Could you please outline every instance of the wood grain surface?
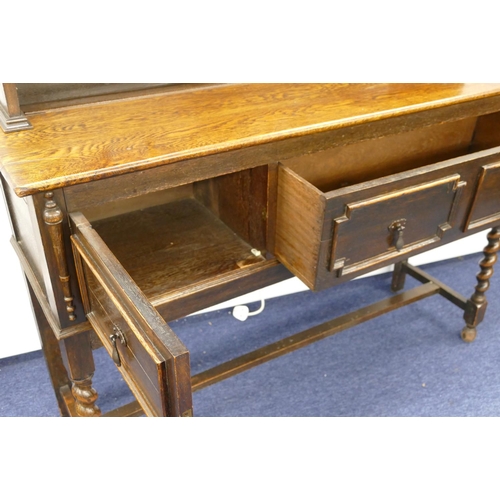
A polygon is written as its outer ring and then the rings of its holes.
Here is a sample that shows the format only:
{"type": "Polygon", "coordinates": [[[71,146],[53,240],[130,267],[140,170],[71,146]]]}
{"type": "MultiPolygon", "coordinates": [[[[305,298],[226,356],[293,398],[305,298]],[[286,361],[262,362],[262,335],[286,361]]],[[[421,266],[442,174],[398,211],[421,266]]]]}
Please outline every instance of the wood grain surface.
{"type": "Polygon", "coordinates": [[[214,215],[194,199],[185,199],[95,222],[93,226],[133,279],[150,300],[163,294],[212,278],[264,261],[264,257],[251,254],[252,247],[233,232],[214,215]]]}
{"type": "Polygon", "coordinates": [[[180,161],[318,133],[361,124],[368,124],[395,117],[409,117],[408,127],[420,112],[447,108],[446,121],[473,115],[480,102],[482,113],[500,110],[500,84],[241,84],[215,87],[180,93],[152,95],[138,98],[43,111],[29,116],[34,129],[0,135],[0,166],[7,180],[19,196],[180,161]],[[453,105],[470,104],[462,108],[460,117],[453,105]]]}

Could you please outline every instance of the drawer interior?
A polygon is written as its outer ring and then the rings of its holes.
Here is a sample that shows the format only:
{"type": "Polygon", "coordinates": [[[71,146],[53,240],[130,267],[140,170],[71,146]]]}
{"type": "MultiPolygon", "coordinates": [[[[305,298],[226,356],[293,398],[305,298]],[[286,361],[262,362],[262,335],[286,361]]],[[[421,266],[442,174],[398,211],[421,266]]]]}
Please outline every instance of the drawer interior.
{"type": "Polygon", "coordinates": [[[266,262],[266,233],[267,167],[258,167],[248,171],[240,172],[202,181],[131,200],[121,200],[105,205],[86,208],[82,212],[105,243],[149,300],[160,299],[180,290],[207,285],[212,281],[266,262]]]}
{"type": "Polygon", "coordinates": [[[347,145],[282,161],[283,166],[288,167],[319,190],[326,192],[420,167],[500,145],[500,112],[477,118],[473,117],[452,122],[442,123],[401,133],[347,145]]]}

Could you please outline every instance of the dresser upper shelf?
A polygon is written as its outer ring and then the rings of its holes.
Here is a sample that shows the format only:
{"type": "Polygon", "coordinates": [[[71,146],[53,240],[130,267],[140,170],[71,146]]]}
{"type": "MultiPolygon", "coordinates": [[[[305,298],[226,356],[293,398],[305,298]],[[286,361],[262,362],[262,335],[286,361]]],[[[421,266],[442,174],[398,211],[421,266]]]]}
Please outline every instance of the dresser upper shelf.
{"type": "Polygon", "coordinates": [[[173,92],[169,92],[77,106],[46,110],[28,114],[32,129],[0,135],[0,164],[1,172],[17,195],[21,196],[169,164],[212,156],[215,161],[222,155],[238,155],[242,150],[249,151],[245,160],[237,156],[240,165],[245,166],[251,154],[253,166],[331,147],[425,126],[500,111],[500,84],[230,84],[173,92]]]}

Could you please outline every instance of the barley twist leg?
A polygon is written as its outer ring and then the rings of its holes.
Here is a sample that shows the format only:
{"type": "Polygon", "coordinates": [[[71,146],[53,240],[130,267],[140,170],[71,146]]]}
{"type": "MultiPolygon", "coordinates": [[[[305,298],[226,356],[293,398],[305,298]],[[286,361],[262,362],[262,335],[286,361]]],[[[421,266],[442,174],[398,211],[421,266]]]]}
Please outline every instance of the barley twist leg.
{"type": "Polygon", "coordinates": [[[477,275],[477,284],[474,292],[468,302],[465,309],[464,318],[466,325],[463,329],[461,335],[462,339],[467,342],[471,342],[476,338],[477,332],[477,325],[483,320],[487,305],[486,292],[490,285],[490,280],[494,272],[493,267],[497,260],[497,254],[500,249],[500,226],[496,226],[487,234],[488,244],[484,250],[484,257],[479,263],[481,271],[477,275]]]}

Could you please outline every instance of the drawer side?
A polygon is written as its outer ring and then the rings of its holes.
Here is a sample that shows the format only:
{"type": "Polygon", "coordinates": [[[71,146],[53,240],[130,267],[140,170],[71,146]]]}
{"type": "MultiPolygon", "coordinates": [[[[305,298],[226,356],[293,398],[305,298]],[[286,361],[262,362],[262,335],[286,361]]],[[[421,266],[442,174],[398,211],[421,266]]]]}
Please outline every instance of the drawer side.
{"type": "Polygon", "coordinates": [[[325,203],[322,193],[289,169],[280,166],[278,176],[278,184],[276,230],[275,253],[278,258],[282,262],[310,287],[313,288],[316,274],[325,203]]]}

